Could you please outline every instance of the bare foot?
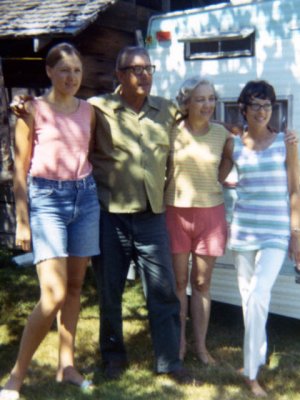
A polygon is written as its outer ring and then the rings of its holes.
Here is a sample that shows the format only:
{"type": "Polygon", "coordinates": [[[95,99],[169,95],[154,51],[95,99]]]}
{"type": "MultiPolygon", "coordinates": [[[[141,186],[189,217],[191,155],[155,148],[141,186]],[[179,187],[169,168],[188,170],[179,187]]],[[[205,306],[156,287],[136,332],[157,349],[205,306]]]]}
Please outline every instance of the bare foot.
{"type": "Polygon", "coordinates": [[[246,381],[249,386],[252,393],[255,397],[267,397],[267,393],[266,392],[260,385],[257,380],[254,380],[246,379],[246,381]]]}
{"type": "Polygon", "coordinates": [[[58,370],[56,377],[56,381],[59,382],[64,382],[71,383],[78,386],[81,386],[84,381],[84,377],[80,374],[74,366],[68,366],[68,367],[58,370]]]}
{"type": "Polygon", "coordinates": [[[215,359],[212,357],[208,351],[200,351],[202,352],[198,352],[197,355],[198,359],[204,364],[208,366],[212,366],[217,364],[215,359]]]}

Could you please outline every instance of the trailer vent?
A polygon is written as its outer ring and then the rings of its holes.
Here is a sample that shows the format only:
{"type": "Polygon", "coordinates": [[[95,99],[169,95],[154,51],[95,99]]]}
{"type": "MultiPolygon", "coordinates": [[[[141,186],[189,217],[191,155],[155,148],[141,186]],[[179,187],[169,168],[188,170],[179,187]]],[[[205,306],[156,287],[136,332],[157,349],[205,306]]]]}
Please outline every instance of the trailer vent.
{"type": "Polygon", "coordinates": [[[180,38],[179,41],[184,42],[184,51],[186,60],[209,59],[231,58],[240,57],[250,57],[255,55],[255,33],[254,29],[246,29],[238,32],[229,32],[214,34],[211,33],[198,36],[180,38]]]}

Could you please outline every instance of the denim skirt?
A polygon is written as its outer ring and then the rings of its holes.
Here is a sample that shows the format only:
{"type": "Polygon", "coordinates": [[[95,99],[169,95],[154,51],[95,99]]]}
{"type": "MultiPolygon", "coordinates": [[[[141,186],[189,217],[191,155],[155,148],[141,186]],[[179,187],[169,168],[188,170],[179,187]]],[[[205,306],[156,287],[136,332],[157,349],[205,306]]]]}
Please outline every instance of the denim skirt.
{"type": "Polygon", "coordinates": [[[38,263],[47,259],[72,256],[83,257],[87,257],[99,254],[99,229],[100,209],[95,182],[91,174],[85,178],[78,180],[53,180],[37,177],[28,177],[28,187],[30,222],[32,237],[32,247],[34,258],[34,263],[38,263]]]}

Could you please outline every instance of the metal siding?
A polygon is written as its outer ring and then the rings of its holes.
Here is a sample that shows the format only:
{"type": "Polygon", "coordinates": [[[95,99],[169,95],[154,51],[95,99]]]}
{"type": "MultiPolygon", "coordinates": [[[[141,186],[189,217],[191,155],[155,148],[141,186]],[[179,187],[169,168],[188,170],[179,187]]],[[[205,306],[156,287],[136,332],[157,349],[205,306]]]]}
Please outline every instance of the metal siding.
{"type": "MultiPolygon", "coordinates": [[[[149,47],[149,52],[153,63],[157,65],[157,71],[154,77],[154,85],[153,89],[156,94],[175,99],[178,88],[185,78],[195,75],[205,76],[213,81],[220,97],[226,99],[236,99],[245,83],[249,80],[259,78],[268,80],[274,86],[278,97],[289,96],[291,100],[292,118],[289,125],[300,132],[300,74],[300,0],[280,0],[272,1],[266,0],[245,5],[237,6],[225,5],[212,9],[204,9],[166,14],[166,16],[152,17],[147,35],[151,35],[159,30],[171,31],[172,41],[158,44],[155,39],[149,47]],[[178,38],[193,32],[197,35],[210,30],[229,30],[240,29],[244,27],[256,27],[256,52],[255,57],[198,61],[185,61],[183,55],[183,43],[178,42],[178,38]]],[[[300,319],[300,288],[295,282],[293,269],[291,261],[287,259],[273,289],[270,311],[274,313],[300,319]]],[[[225,255],[217,260],[217,265],[214,271],[212,281],[212,299],[231,304],[240,305],[240,297],[231,253],[227,251],[225,255]]]]}

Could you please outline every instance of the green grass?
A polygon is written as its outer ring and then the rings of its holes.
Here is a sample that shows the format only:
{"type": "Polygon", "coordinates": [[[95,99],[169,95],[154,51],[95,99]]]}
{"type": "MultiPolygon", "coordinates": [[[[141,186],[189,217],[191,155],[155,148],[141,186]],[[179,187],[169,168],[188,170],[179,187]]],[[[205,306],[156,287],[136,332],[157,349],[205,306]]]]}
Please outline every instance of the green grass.
{"type": "MultiPolygon", "coordinates": [[[[186,365],[205,383],[200,387],[182,386],[174,384],[168,377],[157,377],[153,372],[153,356],[148,326],[147,313],[140,283],[128,283],[124,297],[124,332],[130,360],[130,367],[119,381],[105,382],[101,369],[101,360],[98,351],[98,301],[93,272],[89,268],[82,295],[82,309],[78,328],[76,358],[79,369],[96,384],[96,391],[91,395],[82,394],[76,387],[55,383],[55,373],[57,358],[57,334],[54,326],[38,350],[31,364],[29,372],[22,390],[22,399],[39,400],[62,400],[97,399],[120,400],[177,400],[181,399],[202,400],[247,400],[252,398],[242,379],[237,375],[236,370],[242,366],[242,342],[243,330],[241,310],[236,307],[213,302],[211,321],[208,334],[208,346],[214,356],[219,362],[216,367],[205,367],[199,363],[193,355],[191,324],[188,320],[188,327],[190,348],[186,360],[186,365]]],[[[0,385],[3,385],[14,362],[17,353],[19,340],[28,315],[38,298],[39,292],[34,267],[17,268],[10,263],[11,253],[0,253],[0,385]]],[[[298,320],[271,315],[268,322],[269,346],[269,365],[262,371],[261,379],[269,394],[268,398],[272,400],[300,400],[300,321],[298,320]]]]}

